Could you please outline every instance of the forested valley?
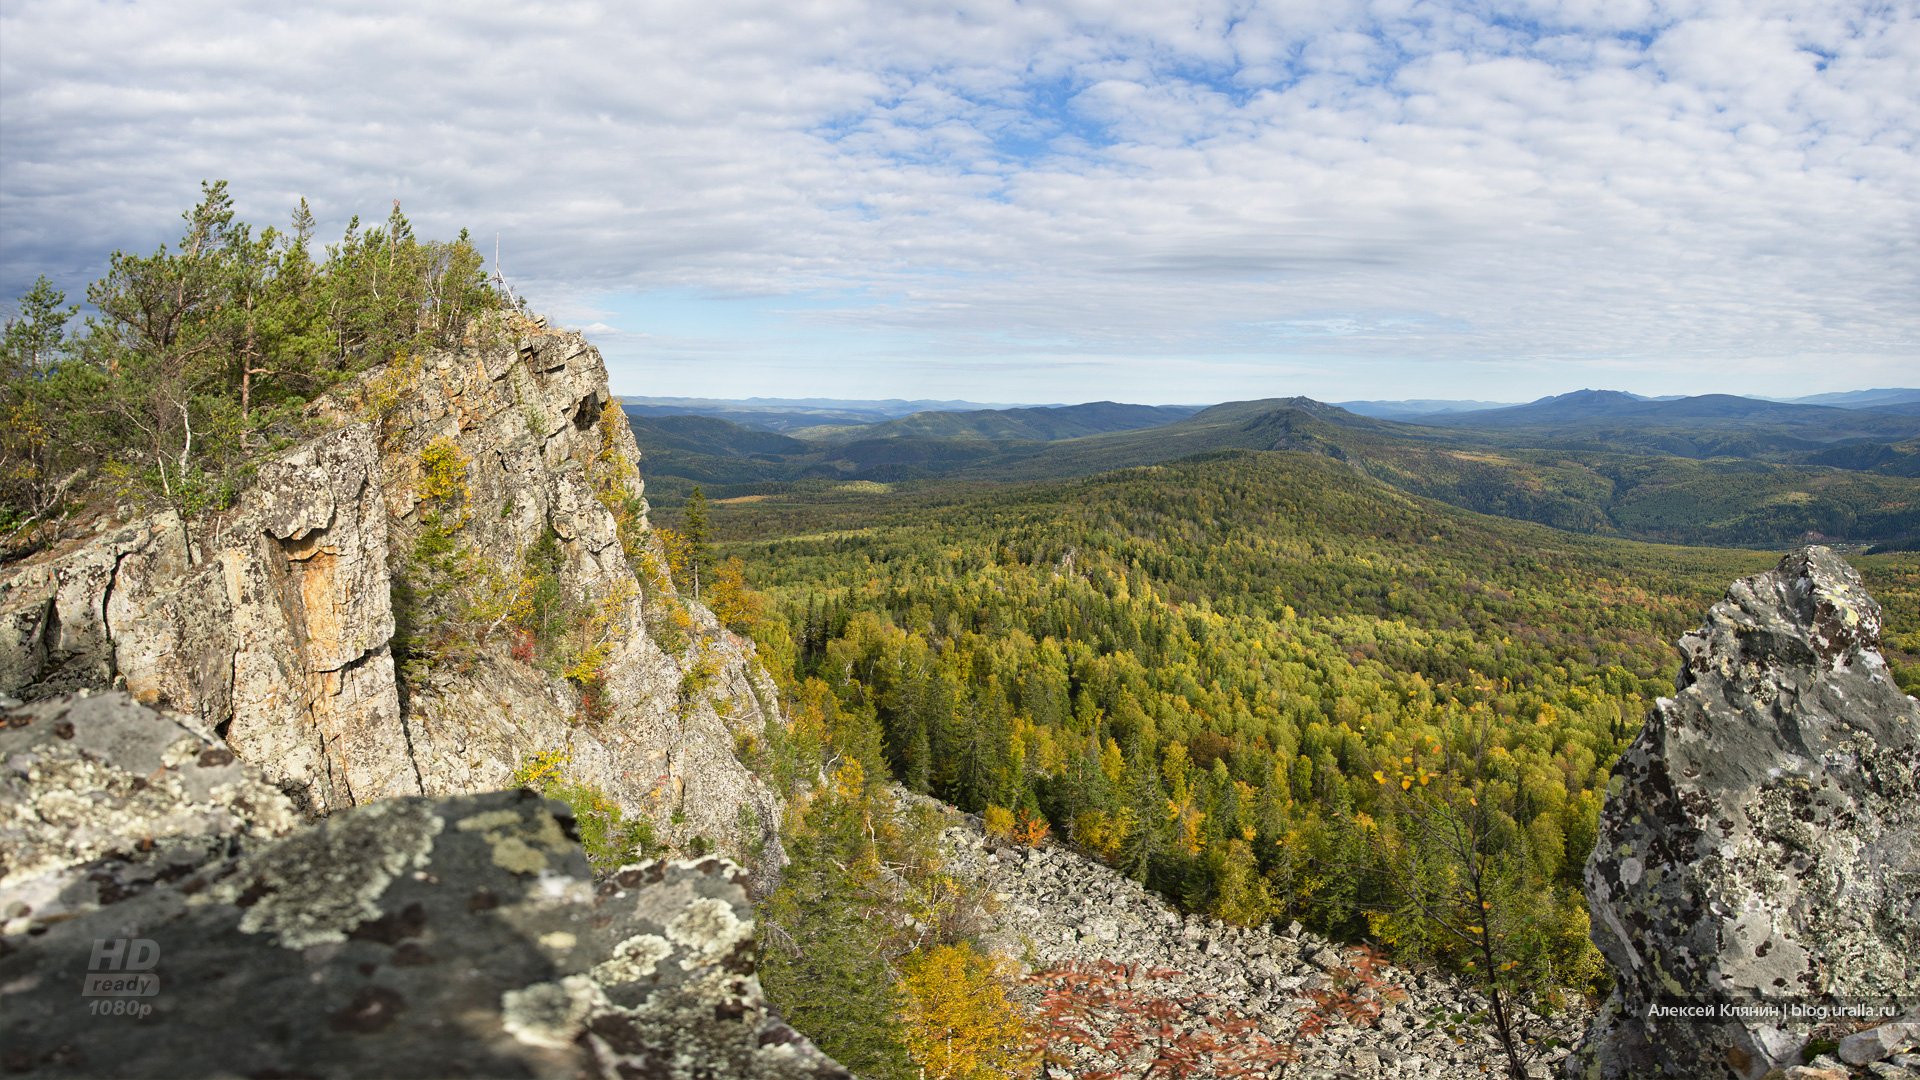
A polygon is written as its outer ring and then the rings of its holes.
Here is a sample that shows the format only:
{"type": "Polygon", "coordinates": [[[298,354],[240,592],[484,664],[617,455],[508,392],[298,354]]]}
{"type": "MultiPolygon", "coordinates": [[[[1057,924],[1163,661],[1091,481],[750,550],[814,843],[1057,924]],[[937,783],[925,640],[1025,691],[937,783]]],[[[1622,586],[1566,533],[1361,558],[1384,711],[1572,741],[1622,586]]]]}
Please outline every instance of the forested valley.
{"type": "MultiPolygon", "coordinates": [[[[692,504],[718,561],[766,594],[763,605],[728,613],[790,680],[795,732],[868,784],[885,777],[980,814],[1007,843],[1070,842],[1190,909],[1245,924],[1297,919],[1336,938],[1381,944],[1403,963],[1433,962],[1546,1006],[1599,990],[1605,976],[1590,941],[1580,879],[1613,762],[1636,733],[1653,697],[1672,691],[1678,639],[1735,578],[1770,566],[1775,552],[1659,546],[1581,536],[1475,514],[1403,494],[1321,454],[1231,451],[1063,483],[1017,486],[950,484],[889,490],[880,485],[692,504]]],[[[879,812],[829,798],[796,816],[800,868],[773,917],[804,942],[794,955],[772,948],[768,984],[789,1002],[910,966],[911,948],[835,937],[833,920],[898,922],[886,890],[849,883],[844,868],[880,858],[887,840],[861,836],[879,812]]],[[[1909,691],[1920,687],[1920,561],[1907,554],[1853,558],[1886,608],[1892,669],[1909,691]]],[[[809,1016],[823,1045],[879,1071],[889,1012],[882,1003],[809,1016]]],[[[885,857],[912,866],[911,844],[885,857]]]]}

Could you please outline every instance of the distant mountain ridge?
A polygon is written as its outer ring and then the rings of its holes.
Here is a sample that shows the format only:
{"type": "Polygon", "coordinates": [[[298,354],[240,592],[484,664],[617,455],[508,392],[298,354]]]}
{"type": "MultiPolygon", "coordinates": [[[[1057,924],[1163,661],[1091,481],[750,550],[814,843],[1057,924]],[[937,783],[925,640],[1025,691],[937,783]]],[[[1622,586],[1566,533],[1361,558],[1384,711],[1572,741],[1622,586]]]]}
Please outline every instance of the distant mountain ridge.
{"type": "Polygon", "coordinates": [[[1338,406],[1356,414],[1388,419],[1403,419],[1445,413],[1471,412],[1509,407],[1521,403],[1474,400],[1435,399],[1405,399],[1401,400],[1356,400],[1333,402],[1338,406]]]}
{"type": "MultiPolygon", "coordinates": [[[[1693,396],[1729,396],[1725,395],[1641,395],[1625,391],[1581,390],[1565,394],[1545,396],[1532,402],[1499,402],[1465,399],[1354,400],[1334,403],[1354,413],[1388,419],[1407,419],[1444,414],[1478,413],[1521,407],[1584,395],[1613,395],[1639,402],[1665,402],[1683,400],[1693,396]]],[[[1793,398],[1780,398],[1743,394],[1755,400],[1781,404],[1828,406],[1847,409],[1892,409],[1903,412],[1920,405],[1920,388],[1880,388],[1855,391],[1825,393],[1793,398]]]]}
{"type": "Polygon", "coordinates": [[[1001,409],[1060,406],[1013,403],[986,403],[955,399],[864,399],[751,397],[742,399],[660,396],[629,396],[622,396],[623,403],[661,408],[685,408],[721,407],[741,411],[756,409],[770,411],[790,409],[842,409],[867,412],[888,412],[894,415],[904,415],[924,411],[1001,409]]]}
{"type": "Polygon", "coordinates": [[[704,416],[721,418],[743,426],[772,431],[785,431],[821,425],[855,425],[877,423],[922,412],[969,411],[1031,407],[952,400],[912,400],[896,399],[868,400],[821,398],[765,398],[729,399],[622,395],[621,401],[628,416],[704,416]]]}
{"type": "Polygon", "coordinates": [[[1895,402],[1882,409],[1777,402],[1722,393],[1671,399],[1646,399],[1619,391],[1581,390],[1503,409],[1414,417],[1407,422],[1484,433],[1496,444],[1506,446],[1553,446],[1597,450],[1653,451],[1695,458],[1734,456],[1776,461],[1849,443],[1900,443],[1920,438],[1920,417],[1900,411],[1908,407],[1895,402]]]}
{"type": "MultiPolygon", "coordinates": [[[[1914,418],[1868,417],[1875,424],[1904,421],[1907,442],[1842,441],[1790,460],[1763,460],[1759,456],[1778,435],[1757,421],[1729,421],[1714,446],[1729,453],[1700,453],[1706,438],[1684,424],[1666,424],[1648,432],[1591,430],[1579,439],[1537,439],[1537,426],[1507,431],[1365,417],[1309,398],[1226,403],[1161,428],[1064,441],[976,470],[972,475],[999,480],[1039,480],[1162,463],[1206,453],[1237,450],[1304,452],[1339,460],[1398,488],[1465,508],[1575,531],[1669,542],[1769,546],[1824,537],[1903,546],[1920,534],[1920,447],[1914,418]],[[1804,460],[1814,454],[1834,455],[1830,461],[1804,460]]],[[[1615,407],[1763,413],[1768,402],[1649,402],[1597,392],[1571,402],[1574,409],[1615,407]]],[[[1848,410],[1783,405],[1776,408],[1855,416],[1848,410]]]]}
{"type": "Polygon", "coordinates": [[[887,439],[907,437],[1049,441],[1155,427],[1186,418],[1201,410],[1191,406],[1150,406],[1101,401],[1069,406],[1042,406],[962,411],[921,411],[905,417],[859,427],[825,427],[806,429],[798,433],[803,438],[818,440],[845,437],[861,439],[887,439]]]}
{"type": "Polygon", "coordinates": [[[643,447],[658,451],[665,449],[731,457],[807,453],[810,444],[781,433],[748,426],[717,417],[689,414],[647,415],[632,406],[622,406],[628,415],[629,423],[643,447]]]}
{"type": "MultiPolygon", "coordinates": [[[[892,481],[942,475],[988,462],[1027,456],[1055,441],[1150,428],[1183,419],[1196,410],[1189,406],[1150,406],[1098,402],[1072,406],[1035,406],[1001,410],[925,411],[878,423],[822,424],[788,428],[792,435],[758,426],[748,416],[650,415],[645,405],[622,405],[637,441],[656,475],[682,478],[701,484],[777,483],[834,478],[892,481]]],[[[799,422],[798,414],[785,414],[788,421],[799,422]]]]}
{"type": "Polygon", "coordinates": [[[1795,404],[1827,405],[1845,408],[1875,408],[1891,405],[1908,405],[1920,403],[1920,388],[1880,388],[1864,390],[1819,394],[1787,400],[1795,404]]]}
{"type": "Polygon", "coordinates": [[[792,483],[972,481],[1005,483],[1060,479],[1231,451],[1293,451],[1338,460],[1400,489],[1474,510],[1575,531],[1669,542],[1768,545],[1816,540],[1906,546],[1920,536],[1920,418],[1887,411],[1790,404],[1721,394],[1660,401],[1618,391],[1588,390],[1497,410],[1391,419],[1364,415],[1306,397],[1227,402],[1155,426],[1079,434],[1089,424],[1137,423],[1165,416],[1168,408],[1094,403],[1084,406],[921,414],[876,424],[814,429],[778,440],[719,419],[629,417],[657,493],[671,500],[698,482],[715,498],[771,494],[792,483]]]}

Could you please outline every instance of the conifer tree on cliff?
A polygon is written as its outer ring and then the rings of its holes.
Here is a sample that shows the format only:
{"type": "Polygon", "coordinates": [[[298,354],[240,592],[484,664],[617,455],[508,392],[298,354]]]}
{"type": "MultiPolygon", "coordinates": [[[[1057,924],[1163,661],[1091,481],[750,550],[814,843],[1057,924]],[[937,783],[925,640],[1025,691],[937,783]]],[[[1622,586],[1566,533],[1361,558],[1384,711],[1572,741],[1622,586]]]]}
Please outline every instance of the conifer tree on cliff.
{"type": "Polygon", "coordinates": [[[688,548],[688,559],[692,580],[695,601],[700,600],[701,580],[711,561],[710,541],[711,531],[707,500],[701,487],[695,486],[690,493],[683,515],[684,534],[688,548]]]}
{"type": "Polygon", "coordinates": [[[56,509],[78,474],[73,470],[73,451],[56,434],[61,418],[59,367],[69,348],[67,324],[79,310],[43,275],[19,301],[19,316],[6,320],[0,339],[0,531],[22,528],[56,509]]]}
{"type": "Polygon", "coordinates": [[[415,351],[458,345],[475,315],[500,305],[481,274],[481,261],[464,234],[453,244],[418,240],[396,204],[385,228],[361,233],[357,217],[319,265],[312,253],[313,211],[302,201],[289,232],[254,228],[239,220],[225,181],[203,182],[200,203],[182,215],[185,227],[178,244],[144,255],[115,251],[105,276],[88,287],[86,297],[97,313],[77,335],[66,328],[76,310],[43,278],[20,302],[21,317],[9,321],[0,353],[0,546],[16,552],[45,541],[45,525],[95,494],[172,508],[185,524],[196,511],[229,505],[252,460],[314,433],[318,422],[302,406],[361,372],[415,351]]]}

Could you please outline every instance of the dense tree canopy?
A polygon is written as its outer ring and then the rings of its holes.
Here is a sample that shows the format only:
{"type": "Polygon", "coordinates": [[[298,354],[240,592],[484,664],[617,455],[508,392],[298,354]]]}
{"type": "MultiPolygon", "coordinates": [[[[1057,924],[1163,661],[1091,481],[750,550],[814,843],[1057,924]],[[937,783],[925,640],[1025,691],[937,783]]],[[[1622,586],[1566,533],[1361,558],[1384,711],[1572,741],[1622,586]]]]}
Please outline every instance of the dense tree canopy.
{"type": "MultiPolygon", "coordinates": [[[[1405,496],[1319,455],[1237,452],[1047,486],[716,504],[713,527],[787,616],[762,634],[769,656],[787,656],[797,679],[829,693],[851,736],[840,748],[875,773],[1007,822],[1029,818],[1188,906],[1241,923],[1294,917],[1346,939],[1369,938],[1521,990],[1589,989],[1599,977],[1579,882],[1611,766],[1675,671],[1674,641],[1734,579],[1770,565],[1769,554],[1659,547],[1587,538],[1481,517],[1405,496]]],[[[1911,559],[1863,559],[1900,627],[1914,595],[1911,559]]]]}
{"type": "Polygon", "coordinates": [[[396,202],[383,225],[363,231],[356,217],[340,242],[315,255],[312,216],[303,200],[286,231],[254,228],[237,219],[224,181],[204,185],[202,203],[185,213],[181,241],[147,255],[115,252],[105,276],[88,288],[89,317],[76,329],[77,309],[43,277],[25,297],[0,342],[0,412],[6,419],[0,471],[0,527],[17,545],[33,527],[69,508],[75,497],[98,487],[187,511],[226,503],[258,454],[310,432],[305,404],[340,382],[408,351],[457,343],[468,333],[474,316],[501,303],[483,276],[481,258],[464,236],[453,242],[418,241],[396,202]]]}

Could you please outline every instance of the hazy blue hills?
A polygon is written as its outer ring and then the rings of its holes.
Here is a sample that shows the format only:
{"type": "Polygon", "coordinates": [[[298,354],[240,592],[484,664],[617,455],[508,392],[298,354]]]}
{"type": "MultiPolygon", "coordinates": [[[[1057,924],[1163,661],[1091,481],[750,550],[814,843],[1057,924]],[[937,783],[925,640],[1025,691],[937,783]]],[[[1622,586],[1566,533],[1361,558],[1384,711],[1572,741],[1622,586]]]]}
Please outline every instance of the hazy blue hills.
{"type": "Polygon", "coordinates": [[[1339,458],[1348,457],[1348,448],[1402,441],[1410,444],[1457,441],[1451,433],[1358,415],[1345,409],[1308,398],[1298,397],[1224,403],[1206,408],[1185,419],[1155,428],[1054,442],[1039,450],[999,464],[985,474],[996,479],[1047,479],[1092,474],[1118,468],[1155,464],[1189,456],[1227,450],[1302,450],[1339,458]]]}
{"type": "Polygon", "coordinates": [[[1047,441],[1150,428],[1181,420],[1200,410],[1193,406],[1149,406],[1104,401],[1068,406],[1047,406],[959,411],[924,411],[900,418],[858,427],[816,427],[797,433],[810,440],[928,438],[1047,441]]]}
{"type": "Polygon", "coordinates": [[[621,395],[621,402],[629,417],[695,415],[722,418],[746,427],[779,432],[822,425],[856,425],[878,423],[923,412],[992,410],[1022,407],[955,400],[897,399],[871,400],[821,398],[780,399],[766,398],[728,399],[621,395]]]}
{"type": "Polygon", "coordinates": [[[805,454],[810,448],[808,443],[781,433],[747,426],[717,417],[698,415],[649,415],[623,403],[630,425],[643,448],[677,450],[692,453],[732,457],[773,456],[805,454]]]}
{"type": "Polygon", "coordinates": [[[1910,388],[1880,388],[1866,390],[1819,394],[1789,400],[1796,404],[1826,405],[1847,408],[1879,408],[1892,405],[1920,406],[1920,389],[1910,388]]]}
{"type": "MultiPolygon", "coordinates": [[[[1541,399],[1532,403],[1501,402],[1461,399],[1360,400],[1334,403],[1354,413],[1386,419],[1406,419],[1447,414],[1482,413],[1571,398],[1597,399],[1594,403],[1603,407],[1605,401],[1662,402],[1684,400],[1684,395],[1649,396],[1620,391],[1583,390],[1541,399]]],[[[1819,394],[1796,398],[1768,398],[1750,399],[1776,403],[1829,406],[1848,409],[1873,409],[1920,415],[1920,389],[1904,388],[1875,389],[1819,394]]],[[[1474,422],[1463,417],[1462,422],[1474,422]]]]}
{"type": "Polygon", "coordinates": [[[1839,430],[1851,430],[1863,424],[1873,427],[1871,410],[1773,401],[1735,395],[1715,394],[1677,398],[1651,399],[1613,390],[1581,390],[1515,406],[1473,412],[1434,414],[1423,422],[1451,426],[1487,429],[1579,425],[1611,421],[1630,421],[1636,424],[1666,424],[1729,420],[1835,426],[1839,430]]]}
{"type": "Polygon", "coordinates": [[[1894,403],[1875,408],[1801,404],[1719,394],[1657,400],[1611,391],[1583,390],[1518,406],[1481,412],[1420,417],[1408,422],[1462,432],[1463,437],[1505,449],[1526,447],[1605,452],[1648,452],[1700,459],[1732,457],[1788,463],[1829,465],[1911,476],[1917,460],[1897,447],[1920,437],[1920,407],[1894,403]],[[1915,414],[1893,411],[1915,407],[1915,414]]]}
{"type": "Polygon", "coordinates": [[[1400,419],[1438,414],[1469,412],[1510,407],[1518,403],[1469,400],[1435,399],[1407,399],[1403,400],[1357,400],[1332,403],[1356,414],[1388,419],[1400,419]]]}
{"type": "Polygon", "coordinates": [[[1887,415],[1920,416],[1920,401],[1905,401],[1875,404],[1871,407],[1873,411],[1887,415]]]}
{"type": "Polygon", "coordinates": [[[1469,412],[1456,412],[1432,415],[1425,422],[1453,426],[1498,427],[1578,422],[1595,418],[1637,415],[1658,402],[1622,391],[1584,389],[1539,399],[1530,403],[1469,412]]]}
{"type": "MultiPolygon", "coordinates": [[[[648,405],[623,404],[652,476],[676,477],[705,484],[749,485],[836,478],[891,482],[941,476],[990,463],[1001,464],[1021,460],[1040,451],[1048,442],[1113,432],[1133,431],[1177,421],[1196,412],[1191,406],[1151,406],[1098,402],[1072,406],[1040,406],[993,410],[925,411],[871,423],[791,427],[792,435],[752,425],[755,417],[742,413],[714,416],[652,413],[648,405]]],[[[780,415],[797,423],[805,414],[791,411],[780,415]]]]}

